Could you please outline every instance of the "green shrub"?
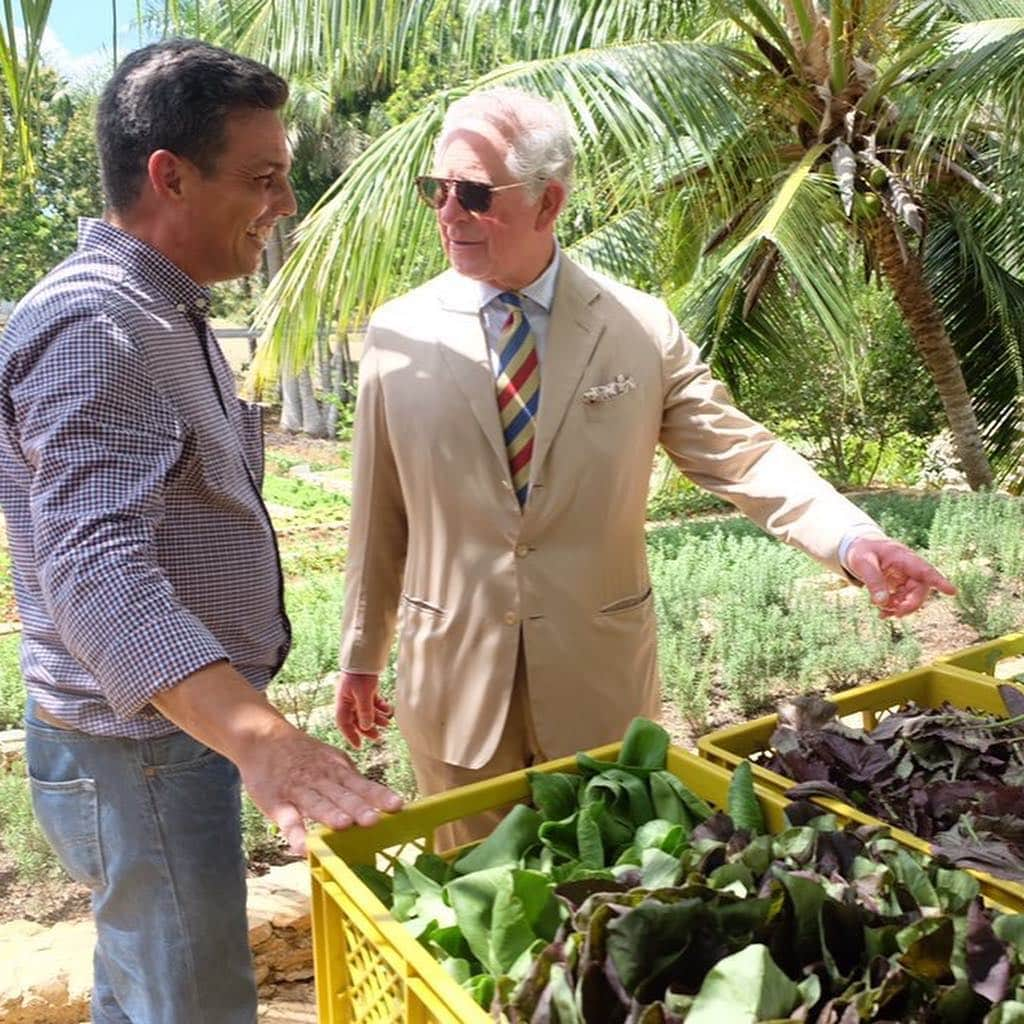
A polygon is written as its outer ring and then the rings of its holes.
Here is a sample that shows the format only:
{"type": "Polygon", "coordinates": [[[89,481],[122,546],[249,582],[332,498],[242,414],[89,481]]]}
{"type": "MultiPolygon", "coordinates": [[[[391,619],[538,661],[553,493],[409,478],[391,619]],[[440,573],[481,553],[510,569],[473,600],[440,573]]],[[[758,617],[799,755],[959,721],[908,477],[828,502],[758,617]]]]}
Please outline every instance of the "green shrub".
{"type": "Polygon", "coordinates": [[[241,821],[243,850],[248,861],[264,861],[272,858],[285,848],[285,843],[277,826],[262,814],[243,788],[241,821]]]}
{"type": "Polygon", "coordinates": [[[945,494],[939,503],[930,535],[929,546],[933,557],[947,573],[959,590],[955,600],[961,619],[985,638],[995,637],[1020,628],[1024,622],[1024,607],[1019,596],[1024,575],[1024,503],[1021,499],[997,494],[945,494]]]}
{"type": "Polygon", "coordinates": [[[880,494],[860,497],[854,502],[876,520],[889,536],[918,551],[929,549],[932,528],[940,502],[939,495],[918,495],[880,494]]]}
{"type": "Polygon", "coordinates": [[[1001,576],[1020,578],[1024,573],[1024,501],[1019,498],[989,493],[943,495],[938,505],[930,533],[929,546],[933,554],[946,560],[951,564],[983,561],[1001,576]]]}
{"type": "Polygon", "coordinates": [[[665,692],[694,727],[704,728],[712,699],[729,702],[734,712],[746,716],[768,709],[780,693],[806,688],[846,686],[910,666],[919,658],[919,646],[898,627],[882,621],[862,594],[836,593],[827,575],[804,555],[732,520],[709,524],[690,524],[650,532],[649,557],[658,623],[660,669],[665,692]]]}
{"type": "Polygon", "coordinates": [[[264,479],[263,494],[264,500],[273,504],[304,510],[332,510],[340,512],[348,508],[349,500],[345,495],[325,489],[296,478],[268,474],[264,479]]]}
{"type": "Polygon", "coordinates": [[[393,725],[385,733],[384,742],[387,758],[384,782],[387,786],[409,801],[417,798],[418,792],[408,747],[397,727],[393,725]]]}
{"type": "Polygon", "coordinates": [[[30,789],[23,764],[17,765],[9,772],[0,772],[0,838],[4,847],[14,860],[20,880],[33,881],[61,877],[64,872],[37,823],[32,810],[30,789]]]}
{"type": "Polygon", "coordinates": [[[0,730],[21,727],[26,703],[26,695],[20,668],[20,634],[9,634],[0,637],[0,730]]]}
{"type": "Polygon", "coordinates": [[[292,648],[284,665],[270,687],[270,698],[281,710],[290,715],[300,728],[307,728],[313,708],[332,701],[333,687],[327,677],[338,670],[338,652],[344,579],[338,574],[324,574],[295,583],[288,588],[287,607],[292,626],[292,648]]]}
{"type": "Polygon", "coordinates": [[[647,519],[653,521],[686,518],[692,516],[733,509],[731,504],[700,488],[680,472],[665,453],[660,448],[656,455],[647,507],[647,519]]]}

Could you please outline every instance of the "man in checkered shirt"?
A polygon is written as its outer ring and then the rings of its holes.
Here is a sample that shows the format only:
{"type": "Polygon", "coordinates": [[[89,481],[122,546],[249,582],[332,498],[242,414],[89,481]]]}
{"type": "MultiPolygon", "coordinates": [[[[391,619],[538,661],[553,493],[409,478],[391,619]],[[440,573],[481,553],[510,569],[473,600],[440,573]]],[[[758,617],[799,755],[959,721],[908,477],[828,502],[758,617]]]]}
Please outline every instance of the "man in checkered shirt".
{"type": "Polygon", "coordinates": [[[49,274],[18,306],[0,343],[0,498],[10,538],[18,604],[24,627],[22,664],[28,692],[26,752],[37,818],[71,876],[92,887],[97,934],[92,1020],[106,1024],[251,1024],[256,1018],[256,992],[248,946],[239,782],[300,852],[307,817],[337,828],[374,823],[377,810],[397,811],[399,798],[358,775],[346,755],[296,730],[262,695],[290,648],[281,572],[272,528],[260,495],[264,455],[258,410],[241,402],[207,321],[210,284],[255,272],[274,222],[295,211],[285,133],[278,113],[288,97],[286,83],[264,66],[196,41],[173,40],[141,49],[122,62],[101,99],[97,129],[107,210],[103,220],[82,222],[78,251],[49,274]]]}

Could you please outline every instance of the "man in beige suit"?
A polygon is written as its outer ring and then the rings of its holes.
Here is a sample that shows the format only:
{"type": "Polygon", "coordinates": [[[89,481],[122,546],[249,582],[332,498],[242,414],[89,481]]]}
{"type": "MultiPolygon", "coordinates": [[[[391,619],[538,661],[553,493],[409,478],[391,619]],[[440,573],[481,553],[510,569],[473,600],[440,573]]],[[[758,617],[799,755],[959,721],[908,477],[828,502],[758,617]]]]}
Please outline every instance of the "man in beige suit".
{"type": "MultiPolygon", "coordinates": [[[[376,691],[398,621],[397,722],[408,741],[420,792],[430,794],[620,738],[632,717],[659,713],[655,623],[645,550],[645,512],[653,455],[659,442],[691,480],[731,501],[774,536],[863,581],[886,616],[917,609],[932,588],[953,592],[949,582],[822,481],[801,458],[733,406],[663,302],[584,269],[559,251],[553,228],[567,197],[573,161],[572,132],[557,108],[540,98],[506,89],[470,96],[452,105],[441,131],[433,176],[418,180],[421,197],[435,209],[450,270],[380,309],[371,321],[362,362],[355,432],[355,470],[337,720],[350,742],[374,736],[392,711],[376,691]]],[[[493,828],[494,817],[455,830],[446,841],[467,841],[493,828]]]]}

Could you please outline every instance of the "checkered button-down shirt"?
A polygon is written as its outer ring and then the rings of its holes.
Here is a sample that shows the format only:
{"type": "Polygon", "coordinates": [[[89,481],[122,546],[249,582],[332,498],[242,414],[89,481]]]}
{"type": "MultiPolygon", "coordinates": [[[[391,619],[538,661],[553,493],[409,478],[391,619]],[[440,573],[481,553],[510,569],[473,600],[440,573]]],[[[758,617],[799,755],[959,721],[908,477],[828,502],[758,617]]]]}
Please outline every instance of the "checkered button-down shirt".
{"type": "Polygon", "coordinates": [[[227,658],[256,688],[264,688],[285,659],[290,641],[276,541],[260,492],[264,465],[260,411],[236,398],[232,375],[205,321],[210,295],[155,249],[102,221],[82,221],[78,251],[48,275],[18,306],[0,342],[0,501],[7,523],[17,600],[23,624],[22,667],[29,693],[45,710],[88,733],[143,738],[167,734],[177,728],[150,707],[152,696],[212,662],[227,658]]]}

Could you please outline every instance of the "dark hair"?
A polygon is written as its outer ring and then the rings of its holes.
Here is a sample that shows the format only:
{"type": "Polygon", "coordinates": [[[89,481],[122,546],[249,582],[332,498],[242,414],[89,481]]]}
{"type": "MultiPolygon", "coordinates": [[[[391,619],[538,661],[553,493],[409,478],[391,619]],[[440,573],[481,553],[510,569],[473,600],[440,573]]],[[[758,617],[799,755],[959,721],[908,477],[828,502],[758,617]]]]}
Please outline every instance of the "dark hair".
{"type": "Polygon", "coordinates": [[[104,192],[108,208],[122,212],[134,205],[146,177],[148,157],[156,150],[167,149],[190,160],[205,174],[212,173],[225,144],[227,116],[237,111],[260,109],[279,110],[288,98],[288,84],[265,65],[195,39],[171,39],[138,49],[126,56],[103,91],[97,114],[97,136],[104,192]]]}

